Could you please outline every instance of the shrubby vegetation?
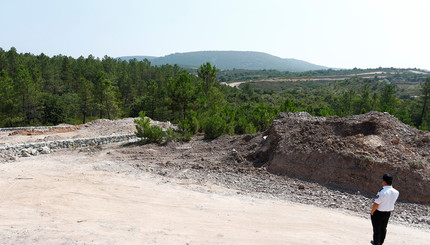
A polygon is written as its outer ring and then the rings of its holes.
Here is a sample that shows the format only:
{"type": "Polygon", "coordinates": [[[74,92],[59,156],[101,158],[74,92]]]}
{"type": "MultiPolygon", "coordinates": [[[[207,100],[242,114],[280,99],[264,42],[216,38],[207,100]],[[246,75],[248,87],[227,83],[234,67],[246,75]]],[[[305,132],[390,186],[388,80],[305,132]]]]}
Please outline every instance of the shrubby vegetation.
{"type": "MultiPolygon", "coordinates": [[[[196,132],[205,133],[205,138],[212,139],[224,134],[246,134],[266,130],[281,111],[286,112],[305,111],[317,116],[347,116],[375,110],[389,112],[408,124],[424,129],[430,129],[429,108],[430,78],[424,79],[405,74],[398,74],[406,82],[402,84],[396,83],[395,77],[381,78],[375,77],[371,79],[355,77],[332,82],[320,81],[274,82],[246,83],[237,88],[220,84],[219,78],[230,79],[224,75],[220,76],[216,68],[209,63],[203,64],[194,72],[184,70],[175,65],[152,66],[148,60],[140,61],[134,60],[124,61],[105,56],[101,60],[92,56],[75,58],[59,55],[51,58],[45,55],[20,54],[12,47],[9,51],[0,50],[0,127],[36,125],[46,125],[62,123],[83,123],[99,118],[107,118],[136,117],[143,114],[155,120],[171,122],[177,124],[180,132],[163,132],[150,126],[144,117],[136,121],[141,129],[138,133],[154,142],[160,142],[177,138],[188,141],[196,132]],[[412,87],[416,94],[409,93],[412,87]]],[[[269,70],[260,73],[278,76],[280,72],[269,70]]],[[[312,76],[311,71],[294,75],[312,76]]],[[[324,73],[331,74],[337,72],[330,70],[324,73]]],[[[318,74],[325,72],[313,71],[318,74]]],[[[281,73],[290,76],[288,72],[281,73]]]]}
{"type": "Polygon", "coordinates": [[[161,128],[155,125],[150,125],[150,119],[147,117],[145,117],[145,113],[141,112],[139,115],[140,117],[139,119],[135,119],[134,121],[136,125],[136,129],[137,131],[136,135],[142,138],[144,142],[149,143],[158,143],[158,144],[162,143],[163,139],[163,132],[161,128]]]}
{"type": "Polygon", "coordinates": [[[241,69],[225,70],[218,72],[217,78],[222,82],[230,82],[245,81],[266,79],[297,79],[304,80],[309,79],[309,82],[315,78],[339,78],[339,80],[344,80],[340,78],[355,76],[368,77],[371,73],[375,73],[374,79],[378,79],[378,77],[387,77],[390,81],[392,83],[396,84],[405,82],[409,84],[419,82],[424,82],[426,74],[421,74],[422,71],[417,69],[379,68],[373,69],[361,69],[353,68],[355,69],[341,70],[328,69],[322,70],[314,70],[302,72],[298,72],[280,71],[271,69],[257,70],[247,70],[241,69]]]}

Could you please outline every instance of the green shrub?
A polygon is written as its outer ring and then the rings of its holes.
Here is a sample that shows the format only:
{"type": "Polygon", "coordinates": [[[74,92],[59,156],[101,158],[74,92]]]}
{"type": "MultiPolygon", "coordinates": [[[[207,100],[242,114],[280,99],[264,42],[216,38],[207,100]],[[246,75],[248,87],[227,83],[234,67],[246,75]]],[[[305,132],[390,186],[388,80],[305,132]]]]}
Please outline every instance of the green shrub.
{"type": "Polygon", "coordinates": [[[240,135],[243,134],[255,134],[257,130],[252,122],[248,122],[248,121],[245,117],[241,116],[237,121],[234,129],[235,133],[240,135]]]}
{"type": "Polygon", "coordinates": [[[410,163],[410,167],[414,169],[423,169],[424,167],[424,165],[422,161],[420,160],[415,160],[411,162],[410,163]]]}
{"type": "Polygon", "coordinates": [[[173,141],[179,139],[180,137],[180,135],[172,129],[170,128],[168,128],[164,133],[164,140],[167,142],[173,141]]]}
{"type": "Polygon", "coordinates": [[[205,138],[208,139],[214,139],[224,134],[227,126],[226,122],[217,114],[215,114],[211,116],[206,120],[204,127],[205,138]]]}
{"type": "Polygon", "coordinates": [[[255,107],[252,112],[250,112],[249,118],[257,130],[258,131],[263,131],[269,128],[272,123],[273,120],[277,117],[278,113],[274,108],[270,107],[265,104],[262,103],[255,107]]]}
{"type": "Polygon", "coordinates": [[[150,123],[150,119],[146,117],[145,118],[145,113],[141,112],[140,111],[139,116],[142,118],[138,119],[135,119],[134,121],[136,125],[136,129],[137,131],[136,135],[137,137],[141,137],[144,142],[147,143],[155,143],[159,144],[162,143],[163,139],[163,132],[161,128],[157,126],[153,125],[151,127],[150,123]]]}
{"type": "Polygon", "coordinates": [[[198,132],[199,128],[199,122],[197,118],[196,117],[196,112],[191,112],[186,118],[178,123],[178,128],[183,132],[187,132],[191,134],[194,134],[198,132]]]}
{"type": "Polygon", "coordinates": [[[144,131],[148,133],[146,134],[147,142],[149,143],[154,143],[161,144],[163,140],[163,134],[164,134],[161,128],[157,126],[153,125],[151,126],[150,126],[148,130],[146,130],[144,131]]]}
{"type": "Polygon", "coordinates": [[[197,118],[197,113],[193,111],[191,111],[186,118],[178,123],[178,127],[182,136],[182,140],[185,141],[189,141],[191,140],[191,136],[197,133],[200,127],[200,124],[197,118]]]}
{"type": "Polygon", "coordinates": [[[245,134],[253,134],[257,133],[257,130],[253,124],[254,123],[251,123],[247,124],[247,125],[245,129],[245,134]]]}
{"type": "Polygon", "coordinates": [[[181,140],[186,142],[190,141],[193,134],[191,132],[187,131],[181,131],[181,138],[180,138],[181,140]]]}
{"type": "Polygon", "coordinates": [[[234,123],[231,123],[227,124],[226,122],[226,128],[225,126],[224,134],[233,135],[235,134],[235,130],[234,123]]]}

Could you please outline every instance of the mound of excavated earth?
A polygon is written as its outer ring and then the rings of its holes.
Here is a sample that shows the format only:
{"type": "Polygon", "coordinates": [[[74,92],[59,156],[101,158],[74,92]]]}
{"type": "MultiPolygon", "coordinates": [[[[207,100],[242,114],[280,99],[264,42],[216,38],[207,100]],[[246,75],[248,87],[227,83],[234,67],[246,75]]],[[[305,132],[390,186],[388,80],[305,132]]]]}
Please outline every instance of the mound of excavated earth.
{"type": "Polygon", "coordinates": [[[265,139],[257,151],[249,156],[255,163],[256,167],[265,166],[270,172],[299,178],[304,180],[317,182],[327,186],[369,194],[373,194],[381,184],[381,178],[384,173],[391,173],[394,177],[394,185],[400,192],[400,200],[418,203],[430,203],[430,133],[419,130],[405,124],[387,113],[374,112],[345,118],[333,117],[313,117],[306,113],[281,113],[279,117],[265,133],[265,139]]]}

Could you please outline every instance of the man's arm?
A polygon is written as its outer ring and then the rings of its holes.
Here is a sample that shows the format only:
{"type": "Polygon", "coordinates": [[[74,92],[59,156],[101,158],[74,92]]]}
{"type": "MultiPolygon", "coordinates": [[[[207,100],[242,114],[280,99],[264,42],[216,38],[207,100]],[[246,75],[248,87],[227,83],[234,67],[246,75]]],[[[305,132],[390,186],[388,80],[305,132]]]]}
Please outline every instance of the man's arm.
{"type": "Polygon", "coordinates": [[[374,213],[377,209],[379,205],[380,204],[374,203],[373,202],[372,212],[371,210],[371,215],[375,214],[374,213]]]}

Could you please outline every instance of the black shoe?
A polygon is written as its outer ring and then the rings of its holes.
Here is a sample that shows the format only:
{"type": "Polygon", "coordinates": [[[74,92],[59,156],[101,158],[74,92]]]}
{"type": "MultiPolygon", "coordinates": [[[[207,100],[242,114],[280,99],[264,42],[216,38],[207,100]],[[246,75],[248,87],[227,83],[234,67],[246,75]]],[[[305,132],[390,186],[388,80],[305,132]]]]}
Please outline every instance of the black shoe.
{"type": "Polygon", "coordinates": [[[369,242],[373,245],[374,245],[374,241],[372,240],[369,242]]]}

